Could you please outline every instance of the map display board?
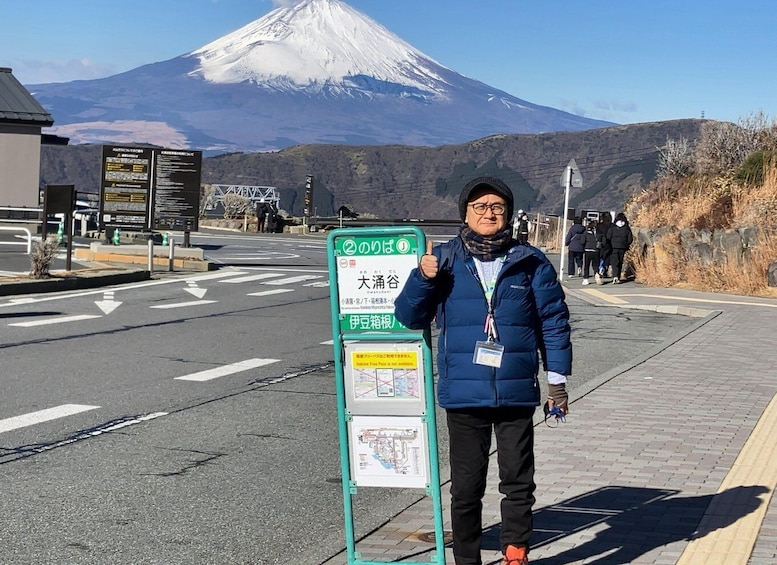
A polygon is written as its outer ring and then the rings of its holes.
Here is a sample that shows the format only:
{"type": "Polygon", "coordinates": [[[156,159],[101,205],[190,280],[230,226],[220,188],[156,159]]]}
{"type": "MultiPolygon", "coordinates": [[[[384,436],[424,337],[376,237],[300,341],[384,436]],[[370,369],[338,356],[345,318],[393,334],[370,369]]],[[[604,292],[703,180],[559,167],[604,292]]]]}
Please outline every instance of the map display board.
{"type": "Polygon", "coordinates": [[[358,486],[425,488],[429,479],[428,444],[425,425],[421,418],[405,417],[386,417],[354,416],[349,425],[351,452],[351,477],[358,486]]]}
{"type": "Polygon", "coordinates": [[[345,373],[346,406],[351,414],[394,414],[421,415],[425,414],[425,393],[424,388],[423,349],[421,343],[346,342],[344,363],[345,373]]]}
{"type": "Polygon", "coordinates": [[[335,242],[335,254],[338,292],[339,296],[339,322],[342,331],[378,331],[407,330],[394,317],[394,300],[401,290],[410,272],[418,264],[417,249],[419,240],[410,233],[401,235],[340,237],[335,242]]]}

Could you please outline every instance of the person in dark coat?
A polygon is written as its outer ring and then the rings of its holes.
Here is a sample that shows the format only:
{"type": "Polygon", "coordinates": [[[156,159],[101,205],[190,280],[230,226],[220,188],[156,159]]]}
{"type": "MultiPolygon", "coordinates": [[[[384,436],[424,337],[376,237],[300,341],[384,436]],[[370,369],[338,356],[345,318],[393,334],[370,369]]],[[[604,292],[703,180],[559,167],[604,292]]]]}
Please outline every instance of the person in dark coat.
{"type": "Polygon", "coordinates": [[[633,242],[633,235],[627,219],[624,213],[618,213],[613,224],[609,229],[607,233],[607,240],[611,248],[611,264],[613,272],[613,283],[617,284],[621,282],[623,263],[625,255],[633,242]]]}
{"type": "Polygon", "coordinates": [[[568,248],[568,277],[580,276],[582,273],[583,255],[584,251],[583,238],[585,228],[582,223],[582,218],[576,216],[573,220],[573,224],[568,231],[565,240],[565,244],[568,248]]]}
{"type": "Polygon", "coordinates": [[[269,206],[264,200],[260,200],[256,205],[257,227],[257,232],[261,233],[266,231],[266,226],[267,216],[269,212],[269,206]]]}
{"type": "Polygon", "coordinates": [[[523,210],[519,210],[516,216],[516,228],[517,238],[520,242],[524,243],[528,243],[529,235],[529,219],[527,214],[523,210]]]}
{"type": "Polygon", "coordinates": [[[567,377],[571,374],[572,352],[568,311],[565,295],[552,264],[538,248],[514,240],[509,222],[513,209],[513,195],[507,184],[493,177],[481,177],[468,182],[459,196],[459,212],[464,223],[457,237],[435,247],[429,242],[417,268],[413,269],[395,301],[396,320],[413,330],[426,329],[434,319],[440,329],[437,358],[438,379],[437,400],[445,410],[450,441],[451,507],[454,558],[457,565],[481,565],[482,501],[486,487],[492,432],[496,438],[502,499],[500,541],[506,564],[525,564],[532,532],[532,509],[535,499],[533,436],[533,413],[541,401],[538,377],[541,356],[549,384],[548,408],[556,405],[564,413],[568,412],[567,377]]]}
{"type": "Polygon", "coordinates": [[[610,267],[610,262],[611,248],[606,236],[609,229],[612,225],[612,215],[608,212],[603,212],[600,216],[599,221],[597,224],[597,233],[599,237],[603,242],[599,257],[598,273],[602,278],[606,277],[610,267]]]}
{"type": "Polygon", "coordinates": [[[594,220],[589,220],[583,238],[584,253],[583,258],[583,285],[590,285],[589,277],[592,271],[595,275],[596,284],[602,284],[602,279],[598,271],[599,252],[603,244],[603,239],[597,234],[596,227],[597,222],[594,220]]]}

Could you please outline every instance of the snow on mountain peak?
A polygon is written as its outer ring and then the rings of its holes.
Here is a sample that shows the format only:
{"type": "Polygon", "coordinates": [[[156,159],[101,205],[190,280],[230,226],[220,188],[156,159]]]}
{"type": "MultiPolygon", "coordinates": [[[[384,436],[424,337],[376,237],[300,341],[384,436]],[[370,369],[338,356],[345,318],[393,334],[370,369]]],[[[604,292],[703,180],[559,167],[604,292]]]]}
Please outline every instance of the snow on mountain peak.
{"type": "Polygon", "coordinates": [[[440,95],[446,83],[435,71],[444,67],[392,33],[384,27],[340,0],[303,0],[292,6],[277,8],[261,18],[186,55],[196,57],[200,64],[191,74],[215,83],[237,83],[247,81],[270,84],[275,87],[317,88],[323,85],[351,88],[359,86],[359,78],[365,77],[440,95]]]}

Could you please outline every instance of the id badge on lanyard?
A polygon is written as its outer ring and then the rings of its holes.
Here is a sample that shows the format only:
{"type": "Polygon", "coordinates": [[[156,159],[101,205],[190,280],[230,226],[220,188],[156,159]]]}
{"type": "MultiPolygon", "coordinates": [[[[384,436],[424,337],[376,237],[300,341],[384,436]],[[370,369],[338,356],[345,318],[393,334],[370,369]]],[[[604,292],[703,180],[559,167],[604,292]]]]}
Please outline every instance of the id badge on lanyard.
{"type": "Polygon", "coordinates": [[[476,341],[473,359],[473,363],[497,368],[501,367],[504,351],[504,346],[495,342],[497,337],[495,324],[492,314],[489,312],[486,319],[484,331],[489,335],[487,341],[476,341]]]}
{"type": "Polygon", "coordinates": [[[484,331],[488,337],[486,341],[476,341],[473,357],[473,363],[497,368],[501,367],[504,351],[504,346],[495,342],[498,338],[496,326],[491,308],[491,302],[498,274],[498,268],[494,273],[490,281],[485,280],[484,273],[481,265],[477,264],[477,269],[487,299],[489,303],[489,310],[485,322],[484,331]]]}

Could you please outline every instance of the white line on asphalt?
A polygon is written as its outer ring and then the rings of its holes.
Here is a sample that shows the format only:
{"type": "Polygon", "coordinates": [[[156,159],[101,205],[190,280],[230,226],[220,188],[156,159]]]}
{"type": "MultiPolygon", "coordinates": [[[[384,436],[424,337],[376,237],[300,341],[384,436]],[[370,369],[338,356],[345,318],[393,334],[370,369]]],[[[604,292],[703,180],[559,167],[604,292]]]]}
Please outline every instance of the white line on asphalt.
{"type": "Polygon", "coordinates": [[[261,273],[259,274],[249,275],[223,280],[220,282],[225,283],[238,283],[249,282],[271,278],[283,276],[284,273],[261,273]]]}
{"type": "Polygon", "coordinates": [[[168,304],[150,306],[150,308],[155,309],[169,309],[185,307],[192,306],[204,305],[214,303],[218,301],[212,300],[198,300],[196,301],[183,302],[168,304]]]}
{"type": "MultiPolygon", "coordinates": [[[[123,291],[132,290],[154,286],[170,284],[188,280],[205,280],[246,274],[245,271],[233,270],[228,268],[211,275],[204,275],[197,277],[182,278],[178,277],[172,277],[159,280],[148,281],[117,287],[116,291],[123,291]]],[[[27,303],[36,303],[56,300],[71,299],[77,297],[89,296],[104,293],[103,289],[58,294],[26,299],[22,299],[27,303]]],[[[10,306],[14,306],[17,302],[9,301],[10,302],[0,303],[0,308],[10,306]]]]}
{"type": "Polygon", "coordinates": [[[317,275],[297,275],[299,276],[290,277],[268,281],[261,284],[272,285],[279,285],[292,284],[309,280],[319,279],[321,277],[317,275]]]}
{"type": "Polygon", "coordinates": [[[98,406],[71,404],[65,404],[59,406],[0,420],[0,433],[9,431],[60,418],[99,408],[98,406]]]}
{"type": "Polygon", "coordinates": [[[320,342],[320,345],[333,345],[334,341],[332,340],[326,340],[328,341],[320,342]]]}
{"type": "Polygon", "coordinates": [[[255,358],[239,362],[174,378],[177,380],[181,380],[201,382],[244,371],[274,363],[280,361],[279,359],[265,359],[255,358]]]}
{"type": "Polygon", "coordinates": [[[32,321],[14,323],[8,324],[9,326],[24,327],[30,327],[54,324],[71,322],[76,321],[80,321],[103,317],[99,315],[74,315],[72,316],[66,316],[36,320],[32,321]]]}
{"type": "Polygon", "coordinates": [[[294,289],[272,289],[274,290],[269,290],[256,292],[252,293],[248,293],[247,296],[266,296],[285,293],[294,292],[294,289]]]}
{"type": "Polygon", "coordinates": [[[185,282],[193,281],[191,282],[200,281],[211,280],[245,274],[245,273],[241,271],[222,270],[215,273],[203,275],[197,275],[183,278],[185,282]]]}

